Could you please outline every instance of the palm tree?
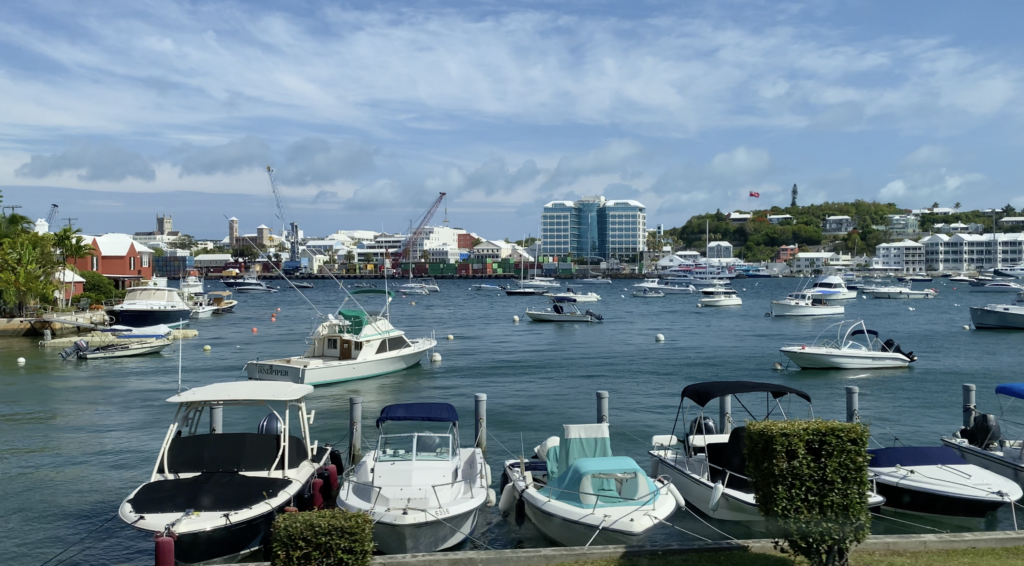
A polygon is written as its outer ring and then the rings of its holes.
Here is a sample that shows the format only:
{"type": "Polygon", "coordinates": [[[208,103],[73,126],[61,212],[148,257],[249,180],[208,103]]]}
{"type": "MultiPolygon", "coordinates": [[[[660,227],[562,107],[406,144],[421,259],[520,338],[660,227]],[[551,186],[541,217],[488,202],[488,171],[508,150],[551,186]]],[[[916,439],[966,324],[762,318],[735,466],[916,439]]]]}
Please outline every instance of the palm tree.
{"type": "Polygon", "coordinates": [[[34,301],[44,297],[50,297],[59,288],[53,278],[57,267],[57,261],[51,250],[51,236],[27,232],[18,237],[6,239],[0,243],[0,296],[7,305],[16,305],[19,316],[24,316],[26,306],[34,301]]]}
{"type": "Polygon", "coordinates": [[[345,259],[346,263],[352,263],[356,261],[356,255],[353,250],[349,249],[345,255],[345,259]]]}
{"type": "Polygon", "coordinates": [[[16,213],[12,213],[8,215],[0,215],[0,240],[5,240],[30,231],[32,224],[31,220],[27,217],[16,213]]]}

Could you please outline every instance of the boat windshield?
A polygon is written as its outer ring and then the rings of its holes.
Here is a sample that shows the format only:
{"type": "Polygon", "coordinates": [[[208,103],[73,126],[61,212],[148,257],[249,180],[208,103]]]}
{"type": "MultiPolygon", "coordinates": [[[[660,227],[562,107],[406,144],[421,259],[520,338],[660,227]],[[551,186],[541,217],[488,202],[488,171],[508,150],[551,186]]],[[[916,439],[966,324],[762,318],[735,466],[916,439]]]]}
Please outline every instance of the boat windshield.
{"type": "Polygon", "coordinates": [[[376,460],[383,462],[388,461],[448,461],[452,455],[452,437],[448,434],[439,434],[427,432],[417,433],[381,435],[380,440],[380,449],[376,460]]]}

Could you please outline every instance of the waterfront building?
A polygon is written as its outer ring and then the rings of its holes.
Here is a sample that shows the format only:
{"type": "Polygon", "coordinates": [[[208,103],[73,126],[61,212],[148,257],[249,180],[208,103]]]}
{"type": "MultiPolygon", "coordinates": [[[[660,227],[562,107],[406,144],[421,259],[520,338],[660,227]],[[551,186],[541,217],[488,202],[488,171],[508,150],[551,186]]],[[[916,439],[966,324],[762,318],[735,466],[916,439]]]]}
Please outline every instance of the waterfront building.
{"type": "Polygon", "coordinates": [[[55,280],[61,288],[54,292],[54,298],[59,301],[62,300],[66,301],[71,299],[71,298],[84,292],[84,287],[85,279],[70,269],[60,268],[54,275],[55,280]]]}
{"type": "Polygon", "coordinates": [[[1005,217],[997,221],[1001,226],[1020,226],[1024,225],[1024,217],[1005,217]]]}
{"type": "Polygon", "coordinates": [[[784,263],[789,260],[795,257],[799,251],[798,245],[781,245],[777,253],[776,260],[781,263],[784,263]]]}
{"type": "Polygon", "coordinates": [[[127,287],[127,281],[152,279],[153,273],[152,261],[153,250],[142,244],[133,240],[130,235],[113,233],[97,236],[82,236],[85,242],[92,246],[93,250],[88,257],[69,259],[68,263],[80,271],[92,271],[97,272],[112,280],[122,289],[127,287]]]}
{"type": "Polygon", "coordinates": [[[576,201],[553,201],[545,205],[542,214],[542,254],[554,256],[568,254],[606,259],[614,257],[625,258],[636,256],[646,250],[646,207],[636,200],[608,200],[601,196],[590,196],[576,201]]]}
{"type": "Polygon", "coordinates": [[[793,259],[792,271],[799,273],[805,273],[822,272],[829,266],[831,262],[839,259],[839,255],[832,252],[799,252],[793,259]]]}
{"type": "Polygon", "coordinates": [[[1024,234],[1019,233],[1007,234],[993,234],[957,234],[950,236],[943,234],[934,234],[919,241],[925,248],[925,267],[930,270],[940,270],[963,271],[1010,267],[1024,262],[1024,234]]]}
{"type": "Polygon", "coordinates": [[[727,259],[733,257],[733,247],[728,241],[714,241],[707,244],[706,257],[709,259],[727,259]]]}
{"type": "Polygon", "coordinates": [[[926,269],[926,250],[923,244],[909,240],[904,240],[900,242],[880,244],[876,248],[876,254],[871,263],[871,268],[882,270],[906,273],[923,273],[926,269]]]}
{"type": "Polygon", "coordinates": [[[357,261],[363,261],[366,254],[372,254],[375,263],[381,263],[386,258],[396,258],[401,254],[404,243],[409,235],[380,233],[371,242],[359,241],[356,245],[356,249],[357,261]]]}

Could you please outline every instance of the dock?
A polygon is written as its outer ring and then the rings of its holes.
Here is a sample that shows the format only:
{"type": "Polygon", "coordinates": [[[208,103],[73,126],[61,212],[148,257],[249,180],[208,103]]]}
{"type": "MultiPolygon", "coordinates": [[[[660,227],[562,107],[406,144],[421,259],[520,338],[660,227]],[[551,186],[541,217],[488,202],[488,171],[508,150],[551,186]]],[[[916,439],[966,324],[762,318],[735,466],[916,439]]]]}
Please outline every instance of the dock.
{"type": "MultiPolygon", "coordinates": [[[[49,341],[40,341],[41,346],[49,348],[67,348],[79,340],[85,341],[90,347],[94,347],[108,345],[125,340],[112,333],[106,332],[93,331],[87,334],[79,336],[56,338],[49,341]]],[[[187,338],[194,338],[198,336],[198,331],[191,329],[173,329],[170,338],[175,340],[187,338]]],[[[132,339],[137,342],[154,341],[157,339],[148,338],[143,339],[132,339]]]]}

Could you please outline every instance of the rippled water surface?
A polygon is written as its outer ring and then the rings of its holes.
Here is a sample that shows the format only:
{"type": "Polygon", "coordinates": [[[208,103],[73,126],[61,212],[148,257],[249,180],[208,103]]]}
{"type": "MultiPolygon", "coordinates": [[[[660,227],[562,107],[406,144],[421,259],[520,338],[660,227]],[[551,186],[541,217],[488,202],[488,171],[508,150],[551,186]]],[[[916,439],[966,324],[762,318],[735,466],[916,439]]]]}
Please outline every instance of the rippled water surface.
{"type": "MultiPolygon", "coordinates": [[[[397,402],[446,401],[458,407],[465,430],[472,431],[474,393],[487,393],[490,438],[487,455],[497,484],[502,461],[525,445],[528,451],[547,436],[560,435],[562,424],[595,422],[595,390],[609,390],[614,452],[635,457],[645,469],[648,461],[642,439],[670,432],[682,387],[696,381],[738,379],[780,382],[810,392],[819,418],[845,418],[845,385],[860,386],[860,411],[878,441],[891,446],[893,433],[906,443],[937,444],[940,436],[955,431],[961,421],[961,383],[977,383],[979,407],[998,414],[995,385],[1018,380],[1023,333],[962,330],[970,322],[967,306],[1002,300],[1001,295],[976,295],[940,279],[930,284],[941,291],[934,301],[848,300],[846,319],[863,319],[884,338],[892,337],[921,359],[907,370],[778,372],[773,369],[782,342],[810,341],[835,318],[801,319],[765,318],[769,300],[782,298],[798,284],[794,279],[737,280],[743,307],[697,309],[695,296],[677,295],[659,299],[632,299],[626,282],[588,287],[604,297],[588,307],[606,316],[603,324],[512,323],[528,305],[543,306],[546,299],[467,290],[466,281],[441,281],[442,293],[396,299],[392,307],[393,323],[414,338],[436,332],[443,361],[391,375],[319,388],[306,402],[317,412],[312,434],[322,443],[344,440],[349,396],[363,396],[364,436],[373,441],[373,420],[384,405],[397,402]]],[[[176,409],[164,400],[177,391],[178,344],[155,356],[118,360],[61,362],[57,349],[38,349],[35,339],[0,339],[0,555],[5,563],[41,563],[112,517],[125,496],[149,477],[160,443],[176,409]],[[23,367],[14,362],[18,356],[28,359],[23,367]]],[[[193,322],[200,337],[183,342],[181,380],[186,388],[240,378],[246,360],[301,354],[314,311],[294,290],[271,294],[237,294],[236,313],[193,322]],[[269,320],[276,308],[281,309],[276,323],[269,320]]],[[[81,551],[65,564],[150,563],[153,543],[115,518],[55,562],[81,551]]],[[[499,517],[495,508],[482,518],[474,537],[494,549],[548,544],[527,523],[522,529],[499,517]]],[[[342,298],[334,282],[318,281],[305,295],[325,313],[336,309],[342,298]]],[[[673,522],[690,533],[715,540],[723,537],[686,513],[677,513],[673,522]]],[[[651,537],[652,543],[692,540],[692,536],[665,526],[651,537]]],[[[241,412],[225,416],[226,424],[255,429],[260,416],[241,412]]],[[[969,528],[1013,528],[1008,511],[969,528]]],[[[875,521],[875,532],[929,532],[913,526],[875,521]]],[[[712,522],[737,537],[750,535],[732,525],[712,522]]],[[[944,530],[958,527],[927,522],[944,530]]]]}

